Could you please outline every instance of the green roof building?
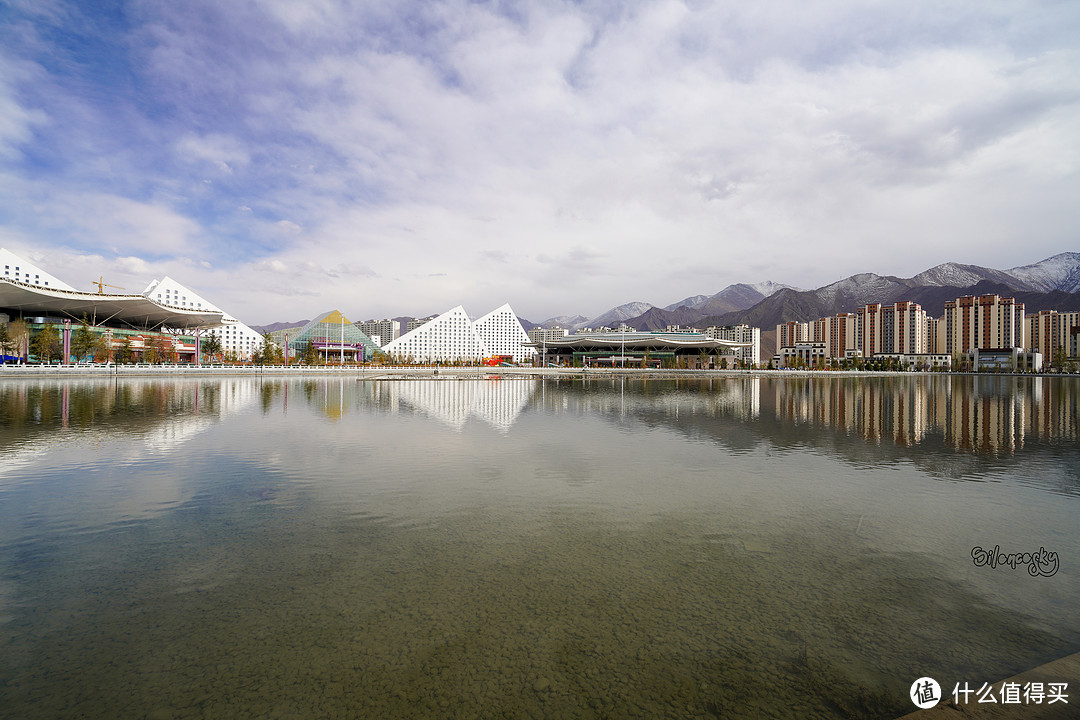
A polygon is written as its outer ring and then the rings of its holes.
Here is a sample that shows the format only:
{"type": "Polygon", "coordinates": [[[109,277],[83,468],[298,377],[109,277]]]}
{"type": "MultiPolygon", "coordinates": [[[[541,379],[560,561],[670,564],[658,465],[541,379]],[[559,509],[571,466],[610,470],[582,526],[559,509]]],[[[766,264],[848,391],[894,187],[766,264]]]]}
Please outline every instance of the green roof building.
{"type": "Polygon", "coordinates": [[[334,310],[317,317],[288,338],[289,358],[296,358],[309,342],[318,353],[330,361],[337,359],[356,360],[370,360],[379,348],[371,339],[343,315],[340,311],[334,310]]]}

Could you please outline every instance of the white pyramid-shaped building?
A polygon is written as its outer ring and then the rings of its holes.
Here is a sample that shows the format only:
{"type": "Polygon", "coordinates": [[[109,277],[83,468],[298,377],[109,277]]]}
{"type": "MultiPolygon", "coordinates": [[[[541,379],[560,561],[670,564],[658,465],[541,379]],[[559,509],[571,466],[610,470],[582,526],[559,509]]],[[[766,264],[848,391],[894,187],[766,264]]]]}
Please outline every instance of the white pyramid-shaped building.
{"type": "Polygon", "coordinates": [[[154,279],[142,294],[146,297],[156,301],[160,304],[177,308],[214,311],[223,313],[222,326],[209,329],[207,333],[220,337],[223,352],[231,351],[240,359],[247,359],[262,345],[263,339],[262,335],[206,300],[170,277],[166,276],[161,281],[154,279]]]}
{"type": "MultiPolygon", "coordinates": [[[[224,312],[170,277],[166,276],[163,280],[153,280],[142,294],[146,297],[168,306],[187,309],[206,310],[224,312]]],[[[228,318],[234,322],[236,319],[228,318]]]]}
{"type": "Polygon", "coordinates": [[[530,340],[509,304],[505,304],[475,321],[474,326],[486,350],[486,356],[512,356],[514,362],[532,361],[536,353],[535,348],[523,346],[530,340]]]}
{"type": "Polygon", "coordinates": [[[406,361],[425,362],[439,361],[446,362],[479,360],[489,355],[473,324],[462,306],[457,306],[420,326],[384,346],[382,350],[389,355],[406,361]]]}
{"type": "Polygon", "coordinates": [[[508,303],[472,322],[462,306],[458,306],[385,345],[382,349],[392,357],[406,361],[425,362],[439,361],[446,362],[462,361],[471,362],[498,355],[511,356],[517,363],[531,359],[535,353],[535,349],[522,346],[529,338],[508,303]]]}
{"type": "Polygon", "coordinates": [[[76,289],[8,250],[0,247],[0,277],[13,281],[36,286],[69,291],[75,291],[76,289]]]}

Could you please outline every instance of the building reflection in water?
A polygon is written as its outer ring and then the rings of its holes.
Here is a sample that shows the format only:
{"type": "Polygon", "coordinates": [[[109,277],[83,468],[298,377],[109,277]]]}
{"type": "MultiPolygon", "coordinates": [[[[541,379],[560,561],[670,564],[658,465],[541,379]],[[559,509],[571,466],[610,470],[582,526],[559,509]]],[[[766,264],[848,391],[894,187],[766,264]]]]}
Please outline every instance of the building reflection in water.
{"type": "Polygon", "coordinates": [[[183,457],[193,439],[217,427],[226,416],[245,412],[258,399],[257,385],[223,378],[203,379],[96,378],[90,379],[19,379],[0,383],[0,492],[36,486],[37,473],[26,471],[44,466],[63,468],[79,467],[86,457],[99,455],[105,459],[90,468],[68,473],[60,472],[55,486],[38,501],[54,510],[69,523],[104,523],[156,516],[192,498],[192,488],[167,457],[171,455],[183,457]]]}
{"type": "Polygon", "coordinates": [[[662,415],[674,421],[685,415],[720,417],[747,421],[756,419],[760,413],[762,379],[754,377],[734,378],[676,380],[668,379],[611,379],[582,381],[566,380],[543,380],[540,396],[536,401],[548,412],[571,412],[579,415],[622,416],[662,415]]]}
{"type": "Polygon", "coordinates": [[[847,377],[820,377],[791,379],[773,384],[776,418],[782,422],[840,428],[874,442],[888,441],[909,446],[922,442],[931,431],[939,434],[947,445],[959,450],[992,453],[1017,451],[1028,440],[1078,440],[1077,388],[1064,387],[1069,379],[1051,378],[948,376],[883,378],[879,381],[847,377]]]}
{"type": "Polygon", "coordinates": [[[537,388],[537,383],[530,380],[505,380],[501,379],[455,380],[416,380],[372,383],[373,402],[394,413],[404,404],[457,430],[462,429],[471,418],[479,419],[501,432],[507,432],[530,401],[537,388]]]}
{"type": "MultiPolygon", "coordinates": [[[[874,442],[913,447],[933,436],[956,450],[980,453],[1015,452],[1031,441],[1078,440],[1078,388],[1071,379],[922,375],[886,377],[739,378],[630,380],[416,380],[359,384],[360,403],[369,402],[392,414],[405,407],[461,430],[470,419],[478,419],[506,433],[528,406],[550,413],[619,418],[637,417],[677,425],[713,418],[748,423],[768,433],[758,422],[763,412],[783,425],[834,429],[874,442]]],[[[308,397],[316,404],[323,404],[335,394],[333,382],[308,397]]]]}
{"type": "Polygon", "coordinates": [[[12,381],[0,384],[0,443],[9,462],[12,453],[24,448],[31,452],[63,441],[65,433],[91,431],[102,439],[112,436],[127,438],[139,452],[163,453],[177,448],[193,436],[230,416],[244,412],[258,401],[261,392],[265,403],[267,390],[254,383],[222,378],[193,380],[183,379],[111,379],[63,380],[49,379],[12,381]]]}
{"type": "Polygon", "coordinates": [[[118,379],[17,381],[0,384],[0,445],[5,451],[5,466],[10,467],[21,452],[35,452],[62,440],[63,434],[88,430],[137,439],[140,452],[166,453],[229,416],[260,406],[264,414],[274,410],[288,412],[288,400],[296,401],[334,421],[350,409],[371,406],[392,414],[406,408],[459,430],[475,418],[505,434],[528,407],[549,413],[647,419],[653,422],[708,429],[708,419],[744,422],[761,432],[772,433],[761,421],[771,417],[782,427],[832,429],[876,443],[916,446],[931,436],[956,450],[979,453],[1011,453],[1032,442],[1080,442],[1080,383],[1075,378],[903,375],[887,377],[822,376],[791,378],[732,377],[709,379],[597,379],[583,380],[454,379],[358,382],[354,379],[118,379]]]}

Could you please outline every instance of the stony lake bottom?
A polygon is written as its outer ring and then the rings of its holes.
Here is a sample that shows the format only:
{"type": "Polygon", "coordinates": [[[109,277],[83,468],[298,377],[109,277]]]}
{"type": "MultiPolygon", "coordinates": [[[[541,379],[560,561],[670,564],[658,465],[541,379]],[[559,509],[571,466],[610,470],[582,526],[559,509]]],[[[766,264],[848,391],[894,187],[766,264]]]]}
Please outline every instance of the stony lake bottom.
{"type": "Polygon", "coordinates": [[[873,378],[358,381],[354,378],[0,380],[0,718],[882,718],[910,712],[909,685],[923,675],[952,684],[990,682],[1080,650],[1080,445],[1077,379],[897,375],[873,378]],[[1061,565],[1051,577],[973,563],[974,547],[1010,552],[1053,551],[1061,565]]]}

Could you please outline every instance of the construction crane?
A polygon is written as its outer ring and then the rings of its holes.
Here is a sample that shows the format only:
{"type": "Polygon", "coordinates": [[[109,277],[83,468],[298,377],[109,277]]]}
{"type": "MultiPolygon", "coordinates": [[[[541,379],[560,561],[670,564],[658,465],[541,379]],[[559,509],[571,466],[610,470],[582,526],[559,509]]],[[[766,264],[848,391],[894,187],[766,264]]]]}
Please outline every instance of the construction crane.
{"type": "Polygon", "coordinates": [[[97,285],[98,289],[98,294],[104,294],[103,287],[108,287],[116,289],[123,290],[124,288],[115,285],[107,284],[103,282],[103,276],[99,276],[99,281],[91,281],[91,284],[97,285]]]}

